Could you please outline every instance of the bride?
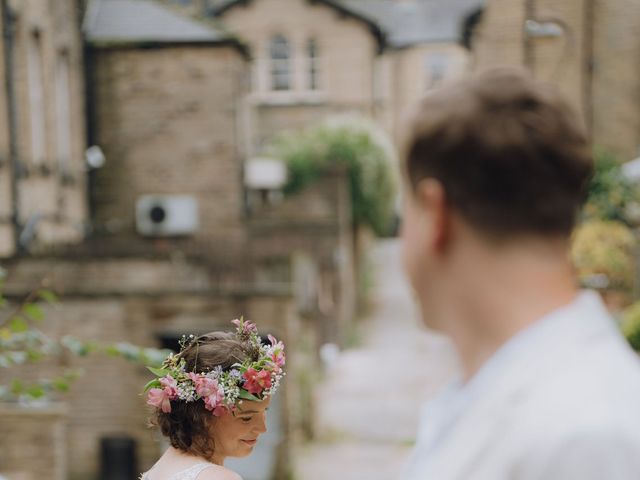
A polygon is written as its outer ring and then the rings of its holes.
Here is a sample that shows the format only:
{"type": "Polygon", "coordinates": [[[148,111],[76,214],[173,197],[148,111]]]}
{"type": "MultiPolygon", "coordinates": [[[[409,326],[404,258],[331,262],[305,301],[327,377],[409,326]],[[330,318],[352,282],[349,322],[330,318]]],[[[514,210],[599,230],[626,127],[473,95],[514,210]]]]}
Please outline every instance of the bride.
{"type": "Polygon", "coordinates": [[[149,368],[158,377],[147,384],[147,403],[156,408],[151,422],[158,426],[171,445],[150,470],[142,474],[140,480],[242,480],[239,475],[223,466],[226,457],[244,457],[251,453],[260,435],[266,431],[265,418],[271,395],[275,392],[284,373],[282,369],[285,362],[284,345],[269,335],[271,345],[263,345],[254,324],[241,319],[232,321],[236,326],[236,333],[213,332],[199,337],[183,337],[180,352],[167,358],[160,369],[149,368]]]}

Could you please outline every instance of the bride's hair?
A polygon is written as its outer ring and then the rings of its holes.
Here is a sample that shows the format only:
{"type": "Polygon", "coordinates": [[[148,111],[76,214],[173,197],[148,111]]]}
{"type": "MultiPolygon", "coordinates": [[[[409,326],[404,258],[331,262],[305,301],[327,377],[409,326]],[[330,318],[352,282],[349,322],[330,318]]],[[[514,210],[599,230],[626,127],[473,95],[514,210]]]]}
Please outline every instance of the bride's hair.
{"type": "MultiPolygon", "coordinates": [[[[159,426],[163,435],[167,437],[173,447],[187,453],[207,459],[211,459],[214,453],[215,447],[211,433],[211,427],[216,418],[205,406],[204,402],[200,401],[187,402],[181,401],[171,401],[171,412],[165,413],[158,409],[151,419],[151,424],[159,426]]],[[[192,372],[207,372],[219,366],[224,370],[230,369],[234,364],[243,362],[254,355],[248,343],[242,341],[234,334],[222,332],[212,332],[196,338],[180,352],[179,356],[185,359],[186,365],[186,370],[192,372]]]]}

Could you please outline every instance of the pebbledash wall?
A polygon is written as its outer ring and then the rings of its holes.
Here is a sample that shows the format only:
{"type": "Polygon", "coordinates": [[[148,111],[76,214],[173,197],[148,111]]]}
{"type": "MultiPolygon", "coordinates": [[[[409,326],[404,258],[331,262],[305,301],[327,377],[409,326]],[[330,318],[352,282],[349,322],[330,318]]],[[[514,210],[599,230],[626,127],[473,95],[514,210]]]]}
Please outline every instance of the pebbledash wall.
{"type": "MultiPolygon", "coordinates": [[[[288,290],[272,286],[241,288],[212,283],[206,267],[200,261],[128,258],[81,259],[75,256],[68,259],[59,257],[26,259],[6,264],[8,271],[7,296],[18,298],[44,278],[56,285],[62,297],[60,305],[47,308],[45,330],[56,335],[70,334],[82,339],[109,342],[125,341],[140,345],[161,345],[161,339],[178,337],[183,334],[231,329],[230,320],[241,315],[258,322],[262,333],[272,333],[286,342],[289,361],[286,380],[278,393],[283,411],[279,445],[275,448],[275,478],[281,478],[287,471],[290,442],[299,398],[305,398],[309,394],[297,391],[296,354],[304,336],[293,297],[288,290]]],[[[140,470],[149,468],[165,447],[156,432],[148,428],[146,421],[149,411],[140,390],[151,377],[143,366],[121,359],[94,354],[84,358],[66,357],[57,365],[43,363],[23,369],[12,369],[11,377],[29,378],[70,367],[80,367],[84,372],[64,398],[66,408],[51,407],[33,411],[40,422],[6,408],[0,412],[3,417],[0,427],[0,470],[4,473],[24,474],[24,478],[84,479],[96,478],[99,470],[100,438],[124,434],[136,440],[140,470]],[[40,444],[52,441],[40,466],[25,462],[40,444]],[[36,438],[36,443],[17,443],[16,439],[36,438]]]]}

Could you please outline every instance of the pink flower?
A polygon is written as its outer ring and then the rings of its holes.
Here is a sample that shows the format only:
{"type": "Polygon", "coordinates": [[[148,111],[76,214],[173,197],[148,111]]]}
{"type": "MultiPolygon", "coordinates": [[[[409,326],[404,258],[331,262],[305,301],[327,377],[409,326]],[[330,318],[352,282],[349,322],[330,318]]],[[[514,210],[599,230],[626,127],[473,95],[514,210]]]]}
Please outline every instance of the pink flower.
{"type": "Polygon", "coordinates": [[[271,335],[267,335],[272,345],[271,352],[271,359],[275,365],[277,365],[279,371],[285,364],[286,359],[284,351],[284,345],[281,341],[277,341],[277,339],[271,335]]]}
{"type": "Polygon", "coordinates": [[[271,373],[266,370],[257,371],[253,368],[249,368],[243,375],[245,379],[243,387],[246,390],[250,393],[255,395],[260,394],[263,390],[271,387],[271,373]]]}
{"type": "Polygon", "coordinates": [[[220,405],[215,407],[212,411],[213,415],[218,417],[226,415],[229,411],[227,407],[223,405],[220,405]]]}
{"type": "Polygon", "coordinates": [[[239,333],[245,334],[256,333],[258,332],[257,327],[253,322],[245,321],[242,319],[235,319],[230,322],[236,326],[239,333]]]}
{"type": "Polygon", "coordinates": [[[163,413],[171,413],[171,406],[170,401],[178,398],[177,387],[177,381],[168,375],[160,379],[160,383],[163,388],[153,388],[149,390],[147,397],[147,404],[151,405],[162,410],[163,413]]]}
{"type": "Polygon", "coordinates": [[[148,404],[160,409],[165,413],[171,413],[171,408],[170,400],[164,390],[164,389],[157,388],[153,388],[148,391],[147,405],[148,404]]]}
{"type": "Polygon", "coordinates": [[[166,394],[169,398],[171,400],[178,398],[177,383],[175,379],[169,375],[160,379],[160,382],[166,394]]]}
{"type": "Polygon", "coordinates": [[[213,411],[220,405],[221,405],[224,399],[224,393],[222,388],[218,384],[217,380],[191,372],[187,374],[193,382],[195,386],[196,393],[203,399],[207,410],[213,411]]]}
{"type": "Polygon", "coordinates": [[[273,362],[280,368],[282,368],[285,364],[286,358],[284,352],[285,351],[279,350],[273,352],[272,357],[273,362]]]}

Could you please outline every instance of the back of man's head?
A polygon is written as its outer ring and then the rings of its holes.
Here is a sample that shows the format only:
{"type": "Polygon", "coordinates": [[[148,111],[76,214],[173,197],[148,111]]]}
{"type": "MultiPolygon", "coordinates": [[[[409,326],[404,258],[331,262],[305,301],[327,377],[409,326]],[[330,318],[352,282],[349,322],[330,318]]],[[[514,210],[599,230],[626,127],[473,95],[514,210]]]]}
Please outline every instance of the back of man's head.
{"type": "Polygon", "coordinates": [[[405,147],[405,172],[409,183],[414,192],[423,179],[434,178],[442,184],[449,204],[469,224],[490,237],[506,239],[521,235],[565,236],[570,234],[583,201],[593,168],[590,147],[580,121],[572,110],[552,87],[533,80],[520,70],[502,68],[489,71],[457,84],[446,87],[426,97],[413,117],[405,147]]]}

